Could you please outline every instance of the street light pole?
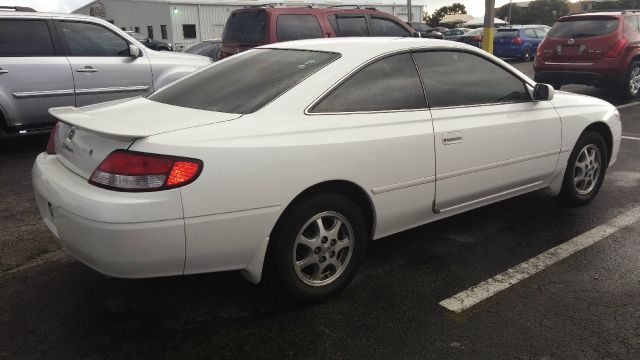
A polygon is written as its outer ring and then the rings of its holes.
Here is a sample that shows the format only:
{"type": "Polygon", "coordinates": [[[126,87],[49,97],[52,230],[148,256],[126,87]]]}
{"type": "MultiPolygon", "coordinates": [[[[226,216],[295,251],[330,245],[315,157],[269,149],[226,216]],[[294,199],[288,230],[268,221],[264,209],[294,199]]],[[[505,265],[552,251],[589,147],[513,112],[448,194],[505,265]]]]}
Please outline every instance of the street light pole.
{"type": "Polygon", "coordinates": [[[495,12],[495,0],[485,0],[484,30],[483,34],[482,45],[483,49],[489,53],[493,53],[494,24],[495,12]]]}
{"type": "Polygon", "coordinates": [[[512,0],[510,0],[509,5],[509,12],[508,17],[509,25],[513,24],[512,23],[512,0]]]}
{"type": "Polygon", "coordinates": [[[408,21],[411,22],[412,20],[412,16],[411,0],[407,0],[407,11],[408,21]]]}

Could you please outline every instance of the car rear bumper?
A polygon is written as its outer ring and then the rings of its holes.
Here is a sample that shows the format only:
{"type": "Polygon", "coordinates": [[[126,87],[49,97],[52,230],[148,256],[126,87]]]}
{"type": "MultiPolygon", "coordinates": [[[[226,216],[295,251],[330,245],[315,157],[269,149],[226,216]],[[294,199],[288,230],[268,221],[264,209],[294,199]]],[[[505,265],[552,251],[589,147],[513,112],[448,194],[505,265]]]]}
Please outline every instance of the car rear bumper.
{"type": "Polygon", "coordinates": [[[494,44],[494,55],[500,57],[507,57],[518,58],[522,56],[523,51],[524,47],[519,46],[503,45],[498,45],[494,44]]]}
{"type": "Polygon", "coordinates": [[[597,86],[601,86],[614,85],[623,82],[626,74],[626,66],[618,59],[602,59],[593,63],[562,63],[545,61],[541,58],[536,58],[534,62],[534,70],[537,81],[561,84],[579,84],[597,86]]]}
{"type": "Polygon", "coordinates": [[[115,192],[96,187],[63,166],[56,157],[42,153],[37,157],[32,173],[32,178],[37,206],[45,223],[63,247],[71,254],[87,265],[102,273],[116,277],[133,278],[166,276],[183,274],[185,257],[185,238],[184,221],[181,215],[172,219],[162,219],[160,207],[181,208],[179,191],[173,195],[167,192],[145,193],[145,198],[140,194],[115,192]],[[150,220],[156,216],[160,220],[150,220]]]}

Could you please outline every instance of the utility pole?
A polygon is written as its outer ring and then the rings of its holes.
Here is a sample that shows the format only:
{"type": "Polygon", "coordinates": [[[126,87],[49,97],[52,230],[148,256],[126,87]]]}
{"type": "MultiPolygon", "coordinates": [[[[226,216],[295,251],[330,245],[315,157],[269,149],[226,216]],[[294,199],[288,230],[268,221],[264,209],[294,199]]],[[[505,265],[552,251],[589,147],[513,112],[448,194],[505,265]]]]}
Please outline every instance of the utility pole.
{"type": "Polygon", "coordinates": [[[509,5],[509,10],[508,19],[509,25],[512,25],[512,0],[510,0],[509,5]]]}
{"type": "Polygon", "coordinates": [[[483,49],[489,53],[493,53],[494,24],[495,12],[495,0],[485,0],[484,30],[483,34],[482,45],[483,49]]]}
{"type": "Polygon", "coordinates": [[[412,13],[411,0],[407,0],[407,11],[408,21],[411,22],[412,20],[412,13]]]}

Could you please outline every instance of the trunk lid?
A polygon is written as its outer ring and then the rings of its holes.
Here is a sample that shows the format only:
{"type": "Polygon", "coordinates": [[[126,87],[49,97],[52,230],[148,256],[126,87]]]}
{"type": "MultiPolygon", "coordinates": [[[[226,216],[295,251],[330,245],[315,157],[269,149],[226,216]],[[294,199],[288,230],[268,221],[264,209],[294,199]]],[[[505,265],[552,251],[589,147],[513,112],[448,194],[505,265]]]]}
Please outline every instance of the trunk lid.
{"type": "Polygon", "coordinates": [[[565,63],[593,63],[602,59],[607,52],[622,36],[622,23],[616,16],[573,16],[562,19],[554,25],[541,45],[541,52],[544,62],[565,63]]]}
{"type": "Polygon", "coordinates": [[[87,179],[108,154],[117,149],[127,149],[136,139],[197,126],[201,126],[240,118],[241,114],[232,114],[185,108],[160,103],[141,98],[130,100],[119,100],[80,108],[66,107],[49,109],[50,114],[60,121],[54,140],[58,159],[70,170],[87,179]]]}

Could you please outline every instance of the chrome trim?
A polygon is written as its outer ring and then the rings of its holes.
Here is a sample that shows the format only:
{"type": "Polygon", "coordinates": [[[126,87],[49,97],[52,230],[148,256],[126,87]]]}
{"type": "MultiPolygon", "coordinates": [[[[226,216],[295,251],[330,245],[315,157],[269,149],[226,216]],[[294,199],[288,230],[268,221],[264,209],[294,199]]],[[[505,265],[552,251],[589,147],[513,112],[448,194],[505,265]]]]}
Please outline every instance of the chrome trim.
{"type": "Polygon", "coordinates": [[[9,73],[9,70],[1,69],[0,70],[0,74],[5,74],[9,73]]]}
{"type": "Polygon", "coordinates": [[[502,192],[474,200],[446,208],[433,211],[437,213],[440,213],[453,210],[458,208],[467,206],[476,203],[481,202],[512,193],[527,189],[533,187],[537,186],[543,183],[543,181],[537,181],[537,182],[530,184],[522,186],[502,192]]]}
{"type": "Polygon", "coordinates": [[[573,65],[586,66],[590,66],[594,64],[592,63],[565,63],[549,62],[545,62],[546,65],[573,65]]]}
{"type": "MultiPolygon", "coordinates": [[[[304,114],[312,116],[323,115],[340,115],[363,114],[368,114],[391,113],[413,112],[424,111],[428,111],[430,108],[419,108],[417,109],[410,109],[388,110],[362,111],[340,112],[334,112],[312,113],[306,113],[304,114]]],[[[424,118],[428,121],[429,119],[424,118]]]]}
{"type": "Polygon", "coordinates": [[[97,94],[114,93],[138,92],[149,90],[149,86],[130,86],[128,87],[116,87],[100,88],[80,89],[76,89],[76,94],[81,95],[97,94]]]}
{"type": "Polygon", "coordinates": [[[372,193],[376,194],[380,194],[388,192],[402,189],[434,182],[435,180],[435,176],[431,176],[407,181],[390,185],[388,185],[372,189],[372,193]]]}
{"type": "Polygon", "coordinates": [[[56,90],[40,91],[20,92],[16,92],[11,95],[16,99],[32,98],[45,97],[53,97],[57,96],[74,95],[74,89],[70,89],[68,90],[56,90]]]}
{"type": "Polygon", "coordinates": [[[552,150],[533,154],[521,157],[488,164],[477,166],[472,168],[464,169],[436,175],[436,181],[444,180],[459,176],[497,168],[515,164],[531,160],[545,157],[550,156],[557,155],[562,151],[558,149],[559,150],[552,150]]]}

